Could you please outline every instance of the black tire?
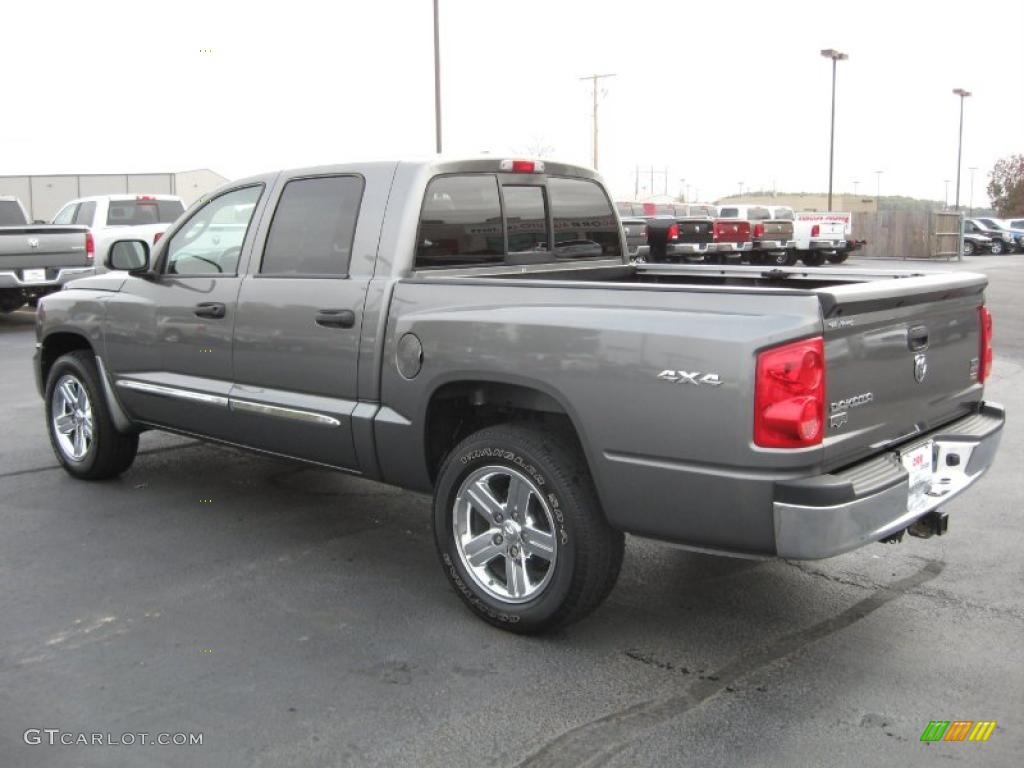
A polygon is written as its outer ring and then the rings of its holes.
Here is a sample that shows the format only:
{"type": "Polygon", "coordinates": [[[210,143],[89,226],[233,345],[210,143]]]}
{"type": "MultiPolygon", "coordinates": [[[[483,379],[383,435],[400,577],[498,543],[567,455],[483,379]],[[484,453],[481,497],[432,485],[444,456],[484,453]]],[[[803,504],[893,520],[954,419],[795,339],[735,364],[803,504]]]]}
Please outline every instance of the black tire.
{"type": "MultiPolygon", "coordinates": [[[[435,540],[445,573],[458,595],[477,616],[497,627],[524,634],[544,632],[575,622],[593,611],[608,596],[618,576],[624,552],[624,535],[610,527],[603,515],[585,461],[570,430],[562,428],[540,428],[507,424],[485,428],[464,439],[446,458],[440,471],[434,494],[434,518],[435,540]],[[546,585],[523,602],[512,602],[488,593],[464,563],[454,528],[457,498],[462,484],[492,467],[526,476],[537,489],[543,489],[543,501],[532,495],[528,503],[535,514],[539,502],[547,505],[553,524],[552,535],[556,553],[546,585]]],[[[499,553],[503,564],[507,555],[499,553]]]]}
{"type": "Polygon", "coordinates": [[[824,263],[826,256],[818,252],[807,252],[802,255],[801,259],[804,264],[809,267],[816,267],[820,266],[824,263]]]}
{"type": "Polygon", "coordinates": [[[788,250],[768,254],[766,261],[770,265],[779,267],[795,265],[797,258],[795,251],[788,250]]]}
{"type": "Polygon", "coordinates": [[[975,251],[975,247],[973,242],[964,239],[963,246],[963,255],[968,256],[973,255],[975,251]]]}
{"type": "Polygon", "coordinates": [[[1004,252],[1004,247],[1002,242],[998,240],[994,240],[990,247],[990,251],[992,255],[1000,255],[1004,252]]]}
{"type": "Polygon", "coordinates": [[[45,391],[46,423],[51,445],[58,460],[66,471],[76,478],[88,480],[100,480],[116,477],[128,469],[134,461],[138,446],[138,433],[125,434],[118,432],[111,419],[100,381],[100,376],[92,352],[85,350],[75,350],[58,358],[51,367],[47,379],[45,391]],[[54,420],[54,391],[61,380],[70,376],[84,389],[92,414],[92,438],[82,458],[76,460],[65,451],[60,442],[54,420]]]}
{"type": "Polygon", "coordinates": [[[827,262],[834,264],[840,264],[846,261],[849,255],[849,253],[845,251],[831,254],[827,256],[827,262]]]}
{"type": "Polygon", "coordinates": [[[10,313],[15,311],[21,307],[25,302],[23,295],[19,289],[13,289],[9,290],[0,290],[0,312],[5,313],[10,313]]]}

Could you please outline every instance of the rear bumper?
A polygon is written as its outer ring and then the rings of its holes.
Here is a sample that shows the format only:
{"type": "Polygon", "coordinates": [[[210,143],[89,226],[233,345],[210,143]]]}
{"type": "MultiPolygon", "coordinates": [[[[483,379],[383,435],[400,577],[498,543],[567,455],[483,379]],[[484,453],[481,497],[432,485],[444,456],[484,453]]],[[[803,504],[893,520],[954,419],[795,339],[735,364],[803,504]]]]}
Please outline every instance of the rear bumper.
{"type": "Polygon", "coordinates": [[[707,253],[714,251],[711,243],[703,242],[705,243],[671,243],[666,246],[666,255],[671,256],[702,256],[707,253]]]}
{"type": "Polygon", "coordinates": [[[750,252],[753,248],[753,242],[748,241],[746,242],[717,242],[709,244],[708,249],[709,252],[725,253],[735,253],[737,254],[750,252]]]}
{"type": "Polygon", "coordinates": [[[791,250],[795,249],[796,245],[795,241],[775,240],[765,240],[761,241],[755,241],[753,245],[753,249],[759,251],[773,252],[780,251],[791,250]]]}
{"type": "Polygon", "coordinates": [[[93,266],[75,267],[46,268],[46,279],[39,281],[27,281],[23,279],[24,270],[6,270],[0,271],[0,289],[18,288],[31,291],[35,289],[46,288],[53,289],[61,286],[74,279],[94,274],[95,270],[93,266]]]}
{"type": "Polygon", "coordinates": [[[809,250],[814,251],[832,251],[845,249],[847,245],[846,239],[829,240],[819,239],[813,239],[809,241],[809,250]]]}
{"type": "Polygon", "coordinates": [[[881,454],[839,472],[795,481],[776,482],[773,507],[776,547],[778,556],[794,559],[817,559],[837,555],[902,531],[919,518],[954,498],[978,480],[993,462],[1005,420],[1005,410],[999,405],[984,402],[976,413],[909,441],[909,447],[931,439],[934,445],[933,458],[934,473],[925,504],[908,509],[909,479],[894,450],[881,454]]]}

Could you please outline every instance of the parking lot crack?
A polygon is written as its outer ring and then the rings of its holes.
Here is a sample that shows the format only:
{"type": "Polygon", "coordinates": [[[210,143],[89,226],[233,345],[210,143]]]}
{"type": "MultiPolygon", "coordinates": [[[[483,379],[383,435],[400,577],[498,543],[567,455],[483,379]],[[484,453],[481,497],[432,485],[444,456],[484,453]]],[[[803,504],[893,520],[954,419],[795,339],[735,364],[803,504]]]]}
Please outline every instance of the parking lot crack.
{"type": "Polygon", "coordinates": [[[826,638],[860,621],[892,601],[934,579],[943,571],[944,563],[929,560],[920,570],[891,584],[879,586],[875,591],[835,616],[746,653],[712,673],[694,682],[682,692],[668,698],[642,702],[570,729],[544,745],[521,762],[518,766],[602,766],[649,730],[684,715],[747,676],[769,665],[796,654],[808,646],[826,638]]]}

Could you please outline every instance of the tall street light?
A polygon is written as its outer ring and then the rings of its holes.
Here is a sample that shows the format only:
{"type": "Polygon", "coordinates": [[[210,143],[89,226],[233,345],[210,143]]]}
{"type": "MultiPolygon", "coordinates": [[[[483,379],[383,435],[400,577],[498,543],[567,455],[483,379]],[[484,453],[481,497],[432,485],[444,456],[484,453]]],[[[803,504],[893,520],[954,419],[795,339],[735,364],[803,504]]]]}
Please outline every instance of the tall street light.
{"type": "Polygon", "coordinates": [[[837,62],[841,60],[845,60],[849,58],[847,54],[838,51],[834,49],[825,49],[820,52],[823,57],[828,58],[832,60],[832,86],[829,164],[828,201],[827,210],[832,211],[832,205],[833,175],[834,147],[835,108],[836,92],[836,80],[837,62]]]}
{"type": "Polygon", "coordinates": [[[945,186],[944,189],[944,209],[948,210],[948,192],[950,180],[947,179],[943,181],[945,186]]]}
{"type": "Polygon", "coordinates": [[[442,154],[442,133],[441,100],[440,73],[439,28],[439,0],[433,0],[433,10],[434,58],[435,102],[435,124],[436,154],[442,154]]]}
{"type": "Polygon", "coordinates": [[[880,178],[884,171],[880,170],[876,170],[874,173],[876,174],[876,211],[878,206],[878,202],[880,198],[880,178]]]}
{"type": "Polygon", "coordinates": [[[973,95],[968,91],[961,88],[955,88],[952,92],[960,97],[960,110],[959,127],[958,150],[956,181],[956,200],[955,207],[958,212],[960,209],[960,187],[961,167],[964,105],[965,98],[973,95]]]}

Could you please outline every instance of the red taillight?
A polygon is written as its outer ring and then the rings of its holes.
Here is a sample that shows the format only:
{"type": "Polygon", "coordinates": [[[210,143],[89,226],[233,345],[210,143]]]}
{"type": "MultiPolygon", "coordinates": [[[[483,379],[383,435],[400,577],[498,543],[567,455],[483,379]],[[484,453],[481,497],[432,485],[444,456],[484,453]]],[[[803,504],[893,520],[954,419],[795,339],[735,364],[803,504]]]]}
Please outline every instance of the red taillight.
{"type": "Polygon", "coordinates": [[[760,447],[777,448],[799,448],[820,444],[823,438],[825,371],[822,336],[762,351],[757,355],[754,403],[754,443],[760,447]]]}
{"type": "Polygon", "coordinates": [[[816,237],[820,236],[820,225],[814,224],[811,229],[811,236],[816,237]]]}
{"type": "Polygon", "coordinates": [[[163,234],[162,232],[158,232],[154,234],[153,244],[155,245],[158,243],[161,238],[163,234]]]}
{"type": "Polygon", "coordinates": [[[539,161],[525,160],[513,160],[507,159],[502,161],[499,168],[503,171],[510,171],[514,173],[544,173],[544,163],[539,161]]]}
{"type": "Polygon", "coordinates": [[[985,306],[980,306],[979,310],[980,332],[980,362],[978,372],[978,382],[985,382],[990,374],[993,362],[992,336],[993,330],[993,323],[991,313],[985,306]]]}
{"type": "Polygon", "coordinates": [[[137,195],[135,200],[142,201],[152,201],[156,200],[156,197],[151,195],[137,195]]]}
{"type": "Polygon", "coordinates": [[[764,225],[759,223],[754,226],[754,237],[760,238],[764,236],[764,225]]]}
{"type": "Polygon", "coordinates": [[[677,223],[673,223],[668,228],[666,236],[668,240],[677,240],[679,236],[679,228],[677,223]]]}
{"type": "Polygon", "coordinates": [[[93,261],[95,257],[95,245],[93,236],[90,232],[86,232],[85,238],[86,256],[87,260],[93,261]]]}

